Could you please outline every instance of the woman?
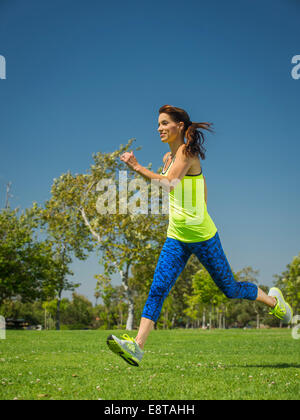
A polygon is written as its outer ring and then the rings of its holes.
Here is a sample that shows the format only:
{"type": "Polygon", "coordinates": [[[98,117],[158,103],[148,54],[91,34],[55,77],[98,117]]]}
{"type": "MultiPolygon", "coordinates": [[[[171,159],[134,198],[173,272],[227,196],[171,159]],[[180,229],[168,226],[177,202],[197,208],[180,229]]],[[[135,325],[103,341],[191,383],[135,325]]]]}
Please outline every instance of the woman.
{"type": "Polygon", "coordinates": [[[162,142],[169,144],[170,150],[163,158],[164,168],[161,174],[157,174],[145,168],[138,163],[133,153],[126,152],[121,156],[121,160],[143,177],[158,183],[169,191],[169,223],[166,240],[160,254],[149,295],[143,311],[138,333],[135,339],[131,338],[125,334],[121,340],[111,334],[106,341],[110,349],[119,355],[131,365],[138,366],[143,356],[143,350],[148,336],[159,316],[164,301],[178,277],[184,268],[191,254],[195,254],[216,284],[229,299],[244,299],[262,302],[270,307],[270,313],[288,324],[292,318],[292,311],[288,303],[284,299],[280,290],[272,287],[267,295],[255,284],[248,282],[236,282],[222,247],[216,226],[207,212],[207,191],[205,179],[202,172],[199,156],[203,161],[205,158],[204,137],[202,129],[212,131],[209,123],[203,123],[191,122],[188,113],[181,108],[165,105],[159,109],[158,129],[162,142]],[[182,190],[187,200],[182,199],[182,190]],[[196,198],[188,199],[196,194],[196,198]]]}

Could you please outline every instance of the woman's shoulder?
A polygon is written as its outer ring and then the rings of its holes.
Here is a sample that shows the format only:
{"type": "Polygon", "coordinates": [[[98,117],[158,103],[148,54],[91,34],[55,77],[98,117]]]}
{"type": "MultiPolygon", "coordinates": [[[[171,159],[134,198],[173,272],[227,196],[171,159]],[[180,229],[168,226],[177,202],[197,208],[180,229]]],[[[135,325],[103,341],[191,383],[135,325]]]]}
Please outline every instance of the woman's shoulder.
{"type": "Polygon", "coordinates": [[[182,156],[184,159],[189,160],[192,162],[197,161],[199,161],[199,156],[198,154],[194,155],[190,155],[192,154],[186,152],[186,145],[185,143],[181,145],[180,145],[177,151],[178,155],[182,156]]]}
{"type": "Polygon", "coordinates": [[[189,169],[187,174],[185,175],[198,175],[202,172],[200,158],[198,154],[194,155],[188,154],[190,153],[185,153],[186,148],[186,144],[185,144],[181,146],[180,147],[180,154],[185,161],[188,162],[189,162],[189,169]]]}

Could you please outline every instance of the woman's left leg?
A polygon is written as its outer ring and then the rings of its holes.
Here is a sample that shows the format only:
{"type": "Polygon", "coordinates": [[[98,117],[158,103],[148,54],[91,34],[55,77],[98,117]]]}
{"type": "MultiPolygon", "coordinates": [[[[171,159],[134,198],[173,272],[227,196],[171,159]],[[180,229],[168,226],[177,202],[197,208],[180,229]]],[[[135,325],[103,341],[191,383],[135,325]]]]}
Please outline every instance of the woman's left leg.
{"type": "Polygon", "coordinates": [[[271,307],[276,306],[276,300],[272,297],[267,295],[253,283],[245,281],[241,282],[237,282],[234,278],[232,271],[222,247],[218,232],[217,232],[215,236],[209,240],[190,244],[191,250],[197,257],[209,273],[215,283],[226,296],[231,299],[245,299],[254,301],[257,300],[262,302],[271,307]]]}

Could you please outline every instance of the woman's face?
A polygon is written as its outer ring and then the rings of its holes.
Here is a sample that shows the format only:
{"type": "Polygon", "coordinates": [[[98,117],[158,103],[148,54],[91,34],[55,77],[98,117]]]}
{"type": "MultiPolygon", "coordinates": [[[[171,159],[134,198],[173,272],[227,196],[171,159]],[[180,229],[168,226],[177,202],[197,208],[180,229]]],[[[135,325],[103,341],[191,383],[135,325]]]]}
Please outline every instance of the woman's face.
{"type": "Polygon", "coordinates": [[[180,125],[184,126],[184,122],[176,123],[170,119],[172,118],[167,114],[162,112],[159,116],[158,125],[158,131],[160,135],[162,143],[168,143],[173,141],[177,138],[180,133],[180,125]]]}

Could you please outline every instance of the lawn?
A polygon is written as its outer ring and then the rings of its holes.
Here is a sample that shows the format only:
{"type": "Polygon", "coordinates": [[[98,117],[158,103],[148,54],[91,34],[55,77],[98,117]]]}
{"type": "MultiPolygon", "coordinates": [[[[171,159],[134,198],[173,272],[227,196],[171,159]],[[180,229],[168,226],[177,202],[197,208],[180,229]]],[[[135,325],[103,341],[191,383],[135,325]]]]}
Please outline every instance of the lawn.
{"type": "MultiPolygon", "coordinates": [[[[152,332],[147,343],[144,358],[140,367],[131,367],[115,354],[110,352],[106,344],[106,338],[112,331],[8,331],[6,340],[0,340],[0,400],[24,399],[29,400],[48,399],[61,400],[65,399],[122,400],[169,400],[236,399],[300,399],[300,341],[292,338],[290,329],[275,330],[158,330],[152,332]]],[[[113,331],[116,336],[125,331],[113,331]]]]}

